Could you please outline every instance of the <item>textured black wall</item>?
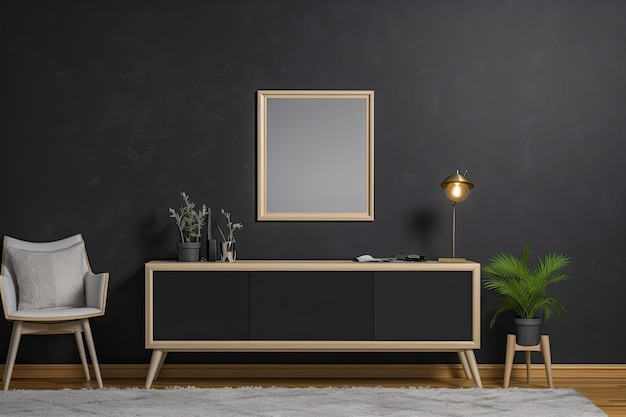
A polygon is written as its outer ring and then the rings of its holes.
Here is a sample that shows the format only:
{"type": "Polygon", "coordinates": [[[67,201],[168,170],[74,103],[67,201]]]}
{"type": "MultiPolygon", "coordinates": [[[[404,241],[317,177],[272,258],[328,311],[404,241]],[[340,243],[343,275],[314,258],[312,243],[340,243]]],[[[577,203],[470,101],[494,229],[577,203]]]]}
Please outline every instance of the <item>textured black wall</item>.
{"type": "MultiPolygon", "coordinates": [[[[571,278],[554,289],[569,313],[544,325],[551,338],[555,363],[626,363],[626,318],[625,200],[623,165],[626,137],[626,3],[619,1],[428,1],[336,0],[330,1],[222,0],[165,2],[37,1],[2,3],[2,109],[0,113],[2,189],[0,233],[41,242],[83,232],[94,271],[111,273],[107,315],[92,322],[101,363],[146,363],[150,355],[144,348],[143,264],[150,259],[174,259],[177,232],[167,210],[178,205],[181,189],[215,209],[226,208],[246,227],[236,235],[241,259],[343,259],[365,253],[389,257],[399,251],[412,251],[434,257],[450,255],[450,207],[438,183],[456,169],[466,170],[476,186],[469,199],[458,207],[458,254],[483,263],[497,251],[517,251],[530,239],[539,255],[550,250],[572,255],[571,278]],[[375,89],[375,223],[255,222],[256,165],[255,92],[259,89],[375,89]]],[[[194,354],[170,359],[193,361],[368,361],[401,362],[456,361],[455,355],[314,355],[194,354]]],[[[72,337],[23,337],[18,363],[78,361],[72,337]]],[[[483,293],[483,349],[476,354],[481,363],[502,363],[507,320],[502,320],[493,332],[487,327],[496,298],[483,293]]],[[[0,326],[0,356],[5,356],[11,327],[6,322],[0,326]]]]}

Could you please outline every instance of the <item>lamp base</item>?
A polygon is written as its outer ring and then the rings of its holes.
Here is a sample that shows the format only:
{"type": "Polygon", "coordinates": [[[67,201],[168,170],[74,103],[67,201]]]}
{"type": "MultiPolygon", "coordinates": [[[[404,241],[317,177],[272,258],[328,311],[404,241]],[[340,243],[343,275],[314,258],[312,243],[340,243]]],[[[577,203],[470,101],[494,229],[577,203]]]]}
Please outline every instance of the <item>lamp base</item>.
{"type": "Polygon", "coordinates": [[[438,262],[445,263],[464,263],[467,261],[466,258],[438,258],[438,262]]]}

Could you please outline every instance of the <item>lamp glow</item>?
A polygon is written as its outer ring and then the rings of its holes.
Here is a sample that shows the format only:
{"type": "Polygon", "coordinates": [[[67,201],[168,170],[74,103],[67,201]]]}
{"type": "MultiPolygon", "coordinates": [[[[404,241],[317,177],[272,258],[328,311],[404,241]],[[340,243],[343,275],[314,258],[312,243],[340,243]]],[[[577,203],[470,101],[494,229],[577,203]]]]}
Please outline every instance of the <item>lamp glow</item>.
{"type": "Polygon", "coordinates": [[[463,201],[469,196],[470,188],[466,183],[457,182],[453,182],[448,184],[445,189],[445,193],[447,198],[455,204],[463,201]]]}
{"type": "Polygon", "coordinates": [[[456,173],[444,179],[440,186],[445,189],[444,190],[446,196],[451,202],[453,206],[452,219],[452,258],[439,258],[439,262],[465,262],[465,258],[456,258],[455,254],[456,216],[456,204],[465,201],[469,195],[470,191],[474,186],[471,181],[457,170],[456,173]]]}

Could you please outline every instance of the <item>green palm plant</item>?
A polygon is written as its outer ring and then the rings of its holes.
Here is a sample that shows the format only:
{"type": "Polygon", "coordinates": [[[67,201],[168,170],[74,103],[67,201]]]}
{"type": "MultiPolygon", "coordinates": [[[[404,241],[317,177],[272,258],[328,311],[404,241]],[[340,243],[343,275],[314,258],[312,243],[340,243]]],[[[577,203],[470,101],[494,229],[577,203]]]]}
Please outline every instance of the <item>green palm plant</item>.
{"type": "Polygon", "coordinates": [[[529,241],[522,249],[520,256],[504,253],[499,253],[489,259],[489,264],[482,266],[483,282],[483,287],[494,291],[503,296],[501,301],[490,322],[490,328],[494,327],[498,316],[505,311],[513,310],[521,319],[533,319],[541,310],[543,314],[543,320],[547,320],[552,317],[554,313],[560,315],[566,311],[565,307],[553,296],[547,291],[547,287],[553,284],[569,278],[568,274],[561,270],[571,262],[571,257],[563,254],[550,253],[539,259],[534,268],[528,265],[529,256],[533,253],[529,241]]]}

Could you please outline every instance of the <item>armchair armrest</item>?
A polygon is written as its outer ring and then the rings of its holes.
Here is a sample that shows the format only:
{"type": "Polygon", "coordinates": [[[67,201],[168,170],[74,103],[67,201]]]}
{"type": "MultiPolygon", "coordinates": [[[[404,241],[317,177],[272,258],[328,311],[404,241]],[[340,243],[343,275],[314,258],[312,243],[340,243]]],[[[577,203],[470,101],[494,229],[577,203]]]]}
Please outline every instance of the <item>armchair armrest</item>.
{"type": "Polygon", "coordinates": [[[2,301],[5,317],[10,316],[13,312],[17,310],[17,297],[15,285],[12,279],[8,276],[0,275],[0,294],[2,301]]]}
{"type": "Polygon", "coordinates": [[[86,306],[88,307],[100,309],[103,314],[105,310],[108,287],[109,273],[104,273],[94,274],[88,271],[85,275],[85,292],[86,306]]]}

